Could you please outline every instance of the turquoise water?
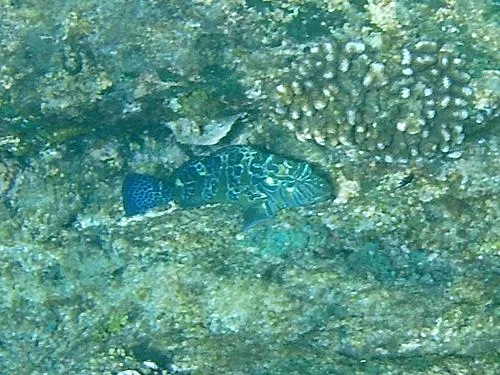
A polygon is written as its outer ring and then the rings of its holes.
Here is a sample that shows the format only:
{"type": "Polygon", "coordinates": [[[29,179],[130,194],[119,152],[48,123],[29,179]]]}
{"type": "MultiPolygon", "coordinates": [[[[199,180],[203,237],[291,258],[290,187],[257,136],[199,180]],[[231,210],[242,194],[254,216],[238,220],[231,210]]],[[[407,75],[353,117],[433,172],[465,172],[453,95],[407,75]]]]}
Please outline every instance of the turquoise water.
{"type": "MultiPolygon", "coordinates": [[[[253,374],[500,374],[497,355],[500,333],[498,321],[500,226],[500,158],[498,105],[500,101],[499,4],[492,0],[458,1],[351,1],[347,0],[247,1],[110,1],[0,1],[0,374],[253,374]],[[275,217],[244,231],[241,205],[217,204],[188,209],[175,204],[126,218],[120,191],[126,174],[132,171],[168,179],[181,165],[230,145],[252,145],[288,160],[298,160],[316,168],[334,189],[331,199],[307,205],[281,207],[275,217]]],[[[273,179],[263,179],[270,190],[277,185],[273,179]]]]}

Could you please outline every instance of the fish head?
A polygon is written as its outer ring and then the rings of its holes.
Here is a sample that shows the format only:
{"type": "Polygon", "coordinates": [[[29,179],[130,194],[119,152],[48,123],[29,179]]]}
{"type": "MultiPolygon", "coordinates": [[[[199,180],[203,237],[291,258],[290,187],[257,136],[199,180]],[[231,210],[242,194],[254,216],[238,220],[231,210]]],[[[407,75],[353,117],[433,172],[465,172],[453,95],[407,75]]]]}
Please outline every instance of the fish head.
{"type": "Polygon", "coordinates": [[[335,186],[330,177],[327,173],[310,165],[307,165],[309,172],[302,178],[297,178],[292,186],[288,189],[291,197],[300,206],[305,206],[328,200],[336,196],[336,191],[335,186]]]}

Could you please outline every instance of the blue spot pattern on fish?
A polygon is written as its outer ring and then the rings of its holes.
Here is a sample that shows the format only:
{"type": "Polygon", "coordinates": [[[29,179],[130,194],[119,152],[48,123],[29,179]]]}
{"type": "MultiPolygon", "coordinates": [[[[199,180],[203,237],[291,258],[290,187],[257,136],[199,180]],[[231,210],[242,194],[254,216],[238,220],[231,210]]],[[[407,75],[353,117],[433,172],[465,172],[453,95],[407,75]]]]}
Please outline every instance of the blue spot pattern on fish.
{"type": "Polygon", "coordinates": [[[306,206],[332,198],[335,193],[334,187],[325,176],[324,176],[309,163],[277,155],[249,146],[229,146],[220,149],[208,156],[197,157],[183,164],[166,179],[158,179],[152,176],[133,173],[126,177],[123,186],[123,202],[126,214],[130,216],[146,212],[155,207],[164,205],[174,199],[182,208],[195,207],[215,203],[231,203],[244,208],[244,230],[248,229],[261,222],[275,217],[278,210],[290,207],[306,206]]]}

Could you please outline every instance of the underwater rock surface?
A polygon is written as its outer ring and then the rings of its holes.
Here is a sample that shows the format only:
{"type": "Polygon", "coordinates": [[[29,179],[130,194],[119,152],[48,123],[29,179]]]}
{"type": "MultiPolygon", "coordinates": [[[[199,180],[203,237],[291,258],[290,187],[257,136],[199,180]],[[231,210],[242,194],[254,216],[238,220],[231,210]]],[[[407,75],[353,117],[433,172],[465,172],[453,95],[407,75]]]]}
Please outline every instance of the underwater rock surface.
{"type": "Polygon", "coordinates": [[[28,374],[240,374],[302,375],[307,374],[498,374],[498,271],[500,244],[500,144],[498,129],[500,35],[498,1],[355,1],[345,0],[209,1],[59,1],[0,1],[0,294],[0,365],[3,373],[28,374]],[[278,211],[276,220],[242,233],[236,208],[226,205],[188,210],[176,208],[123,219],[120,187],[126,171],[167,177],[187,161],[214,152],[221,146],[263,144],[270,152],[314,163],[337,180],[337,199],[278,211]],[[213,146],[203,138],[204,126],[239,113],[247,115],[213,146]],[[187,143],[164,124],[186,124],[187,143]]]}
{"type": "Polygon", "coordinates": [[[217,120],[212,120],[205,124],[201,125],[189,119],[183,118],[170,122],[166,124],[174,133],[177,140],[181,143],[195,145],[215,145],[228,134],[236,121],[241,118],[244,114],[238,114],[217,120]]]}

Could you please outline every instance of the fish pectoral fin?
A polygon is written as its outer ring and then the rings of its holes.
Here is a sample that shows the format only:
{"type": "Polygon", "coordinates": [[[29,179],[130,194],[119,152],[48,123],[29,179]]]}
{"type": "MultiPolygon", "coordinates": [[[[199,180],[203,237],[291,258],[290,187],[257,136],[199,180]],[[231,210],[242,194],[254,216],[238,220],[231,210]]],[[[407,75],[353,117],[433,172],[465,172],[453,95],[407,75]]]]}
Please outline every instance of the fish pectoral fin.
{"type": "Polygon", "coordinates": [[[262,222],[272,219],[276,216],[277,211],[275,207],[267,201],[265,201],[250,206],[243,212],[244,220],[243,230],[246,231],[251,228],[262,222]]]}

